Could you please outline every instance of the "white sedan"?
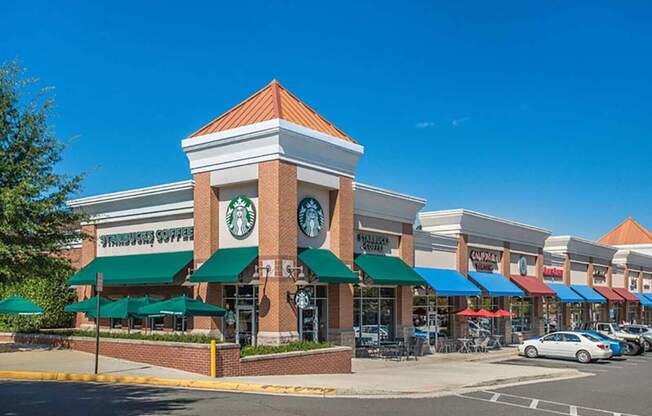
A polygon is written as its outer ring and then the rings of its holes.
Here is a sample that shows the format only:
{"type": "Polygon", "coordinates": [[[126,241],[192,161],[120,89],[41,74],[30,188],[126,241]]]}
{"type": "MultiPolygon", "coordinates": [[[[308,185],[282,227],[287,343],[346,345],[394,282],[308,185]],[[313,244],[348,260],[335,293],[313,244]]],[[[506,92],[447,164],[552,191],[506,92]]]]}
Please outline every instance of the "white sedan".
{"type": "Polygon", "coordinates": [[[581,363],[588,363],[594,360],[611,358],[612,353],[610,345],[589,334],[570,332],[556,332],[541,337],[527,340],[517,347],[520,355],[524,355],[529,358],[535,358],[541,356],[549,357],[570,358],[575,359],[581,363]]]}

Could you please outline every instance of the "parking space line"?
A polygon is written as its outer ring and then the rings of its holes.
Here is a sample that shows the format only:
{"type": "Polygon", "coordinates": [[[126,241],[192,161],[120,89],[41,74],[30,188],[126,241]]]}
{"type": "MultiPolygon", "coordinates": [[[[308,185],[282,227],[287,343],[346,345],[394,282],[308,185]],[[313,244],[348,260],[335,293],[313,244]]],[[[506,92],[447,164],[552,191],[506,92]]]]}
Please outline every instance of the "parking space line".
{"type": "Polygon", "coordinates": [[[575,406],[569,406],[569,415],[572,416],[577,416],[577,407],[575,406]]]}
{"type": "Polygon", "coordinates": [[[501,395],[502,394],[496,393],[495,392],[489,401],[494,402],[496,402],[501,395]]]}
{"type": "Polygon", "coordinates": [[[529,407],[532,409],[537,409],[537,408],[539,401],[538,399],[533,399],[532,402],[531,402],[529,407]]]}

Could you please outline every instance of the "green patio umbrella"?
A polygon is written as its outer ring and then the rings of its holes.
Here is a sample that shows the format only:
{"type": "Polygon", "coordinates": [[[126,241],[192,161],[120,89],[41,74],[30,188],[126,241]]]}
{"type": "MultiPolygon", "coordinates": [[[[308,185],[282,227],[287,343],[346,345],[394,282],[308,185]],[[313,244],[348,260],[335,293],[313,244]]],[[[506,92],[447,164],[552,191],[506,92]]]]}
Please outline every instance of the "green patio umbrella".
{"type": "MultiPolygon", "coordinates": [[[[134,318],[139,318],[143,317],[137,313],[140,307],[156,302],[148,296],[144,297],[125,297],[110,303],[100,309],[100,317],[103,318],[123,319],[134,318]]],[[[95,319],[97,310],[93,309],[86,313],[95,319]]]]}
{"type": "Polygon", "coordinates": [[[8,298],[0,301],[0,314],[19,315],[36,315],[41,314],[44,312],[42,308],[27,300],[19,296],[12,296],[8,298]]]}
{"type": "MultiPolygon", "coordinates": [[[[86,313],[96,310],[97,296],[95,296],[90,298],[83,301],[64,306],[64,312],[75,313],[77,312],[82,313],[86,313]]],[[[100,303],[102,307],[111,303],[111,300],[100,296],[100,303]]]]}
{"type": "Polygon", "coordinates": [[[226,311],[223,307],[207,304],[198,300],[190,298],[185,295],[154,303],[141,307],[138,311],[139,315],[152,316],[168,315],[181,316],[213,316],[220,317],[225,315],[226,311]]]}

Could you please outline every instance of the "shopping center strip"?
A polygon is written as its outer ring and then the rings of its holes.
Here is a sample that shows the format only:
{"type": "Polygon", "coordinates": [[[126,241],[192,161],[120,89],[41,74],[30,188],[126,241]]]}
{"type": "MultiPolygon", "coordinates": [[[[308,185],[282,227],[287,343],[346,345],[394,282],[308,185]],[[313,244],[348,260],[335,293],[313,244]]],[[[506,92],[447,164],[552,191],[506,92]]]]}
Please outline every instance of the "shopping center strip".
{"type": "MultiPolygon", "coordinates": [[[[554,237],[544,229],[467,210],[420,212],[427,203],[424,199],[355,182],[356,167],[364,148],[275,81],[180,142],[189,162],[191,180],[77,199],[70,204],[91,218],[81,226],[90,237],[69,253],[79,271],[69,279],[80,301],[94,296],[95,273],[102,272],[105,298],[146,296],[159,300],[184,295],[228,310],[223,317],[186,317],[163,314],[151,319],[100,319],[101,326],[114,330],[183,331],[210,334],[227,343],[281,344],[297,340],[329,341],[337,345],[362,348],[413,333],[433,333],[438,323],[438,336],[460,337],[486,330],[502,336],[507,343],[554,328],[567,328],[580,321],[600,319],[650,321],[652,256],[636,250],[638,242],[616,229],[620,241],[608,245],[572,237],[554,237]],[[509,312],[503,317],[469,318],[455,314],[464,309],[509,312]]],[[[92,327],[92,319],[81,313],[74,318],[77,328],[92,327]]]]}

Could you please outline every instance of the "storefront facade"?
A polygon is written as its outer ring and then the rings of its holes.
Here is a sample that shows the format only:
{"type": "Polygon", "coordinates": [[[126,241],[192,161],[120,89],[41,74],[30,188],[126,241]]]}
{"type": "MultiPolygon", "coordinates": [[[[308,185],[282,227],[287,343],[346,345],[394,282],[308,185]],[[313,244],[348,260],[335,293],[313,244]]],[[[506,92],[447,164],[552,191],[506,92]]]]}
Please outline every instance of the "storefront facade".
{"type": "MultiPolygon", "coordinates": [[[[483,308],[489,310],[503,309],[512,312],[512,318],[491,318],[479,320],[480,332],[490,330],[504,336],[508,342],[521,337],[526,337],[543,333],[543,299],[548,296],[555,296],[553,292],[543,284],[543,245],[550,232],[543,229],[466,210],[449,210],[419,213],[422,232],[432,235],[420,237],[420,242],[415,248],[418,267],[454,269],[483,291],[480,296],[459,296],[449,299],[444,305],[451,311],[458,311],[469,306],[476,309],[483,308]]],[[[469,320],[449,314],[449,326],[454,334],[469,334],[469,320]]]]}
{"type": "MultiPolygon", "coordinates": [[[[184,328],[195,333],[207,333],[235,343],[277,344],[303,339],[353,346],[368,335],[396,337],[412,327],[412,286],[421,280],[414,272],[413,228],[416,214],[426,203],[421,199],[354,182],[355,170],[364,148],[315,112],[275,81],[182,141],[182,147],[189,161],[192,180],[176,183],[102,195],[71,201],[71,206],[90,215],[91,220],[81,227],[92,239],[83,241],[78,254],[81,271],[70,279],[80,301],[94,295],[94,271],[104,272],[105,297],[148,295],[160,299],[184,294],[227,309],[224,318],[198,317],[188,319],[184,328]]],[[[156,324],[156,329],[175,331],[181,326],[166,318],[156,324]]],[[[75,320],[78,328],[91,323],[79,313],[75,320]]]]}

